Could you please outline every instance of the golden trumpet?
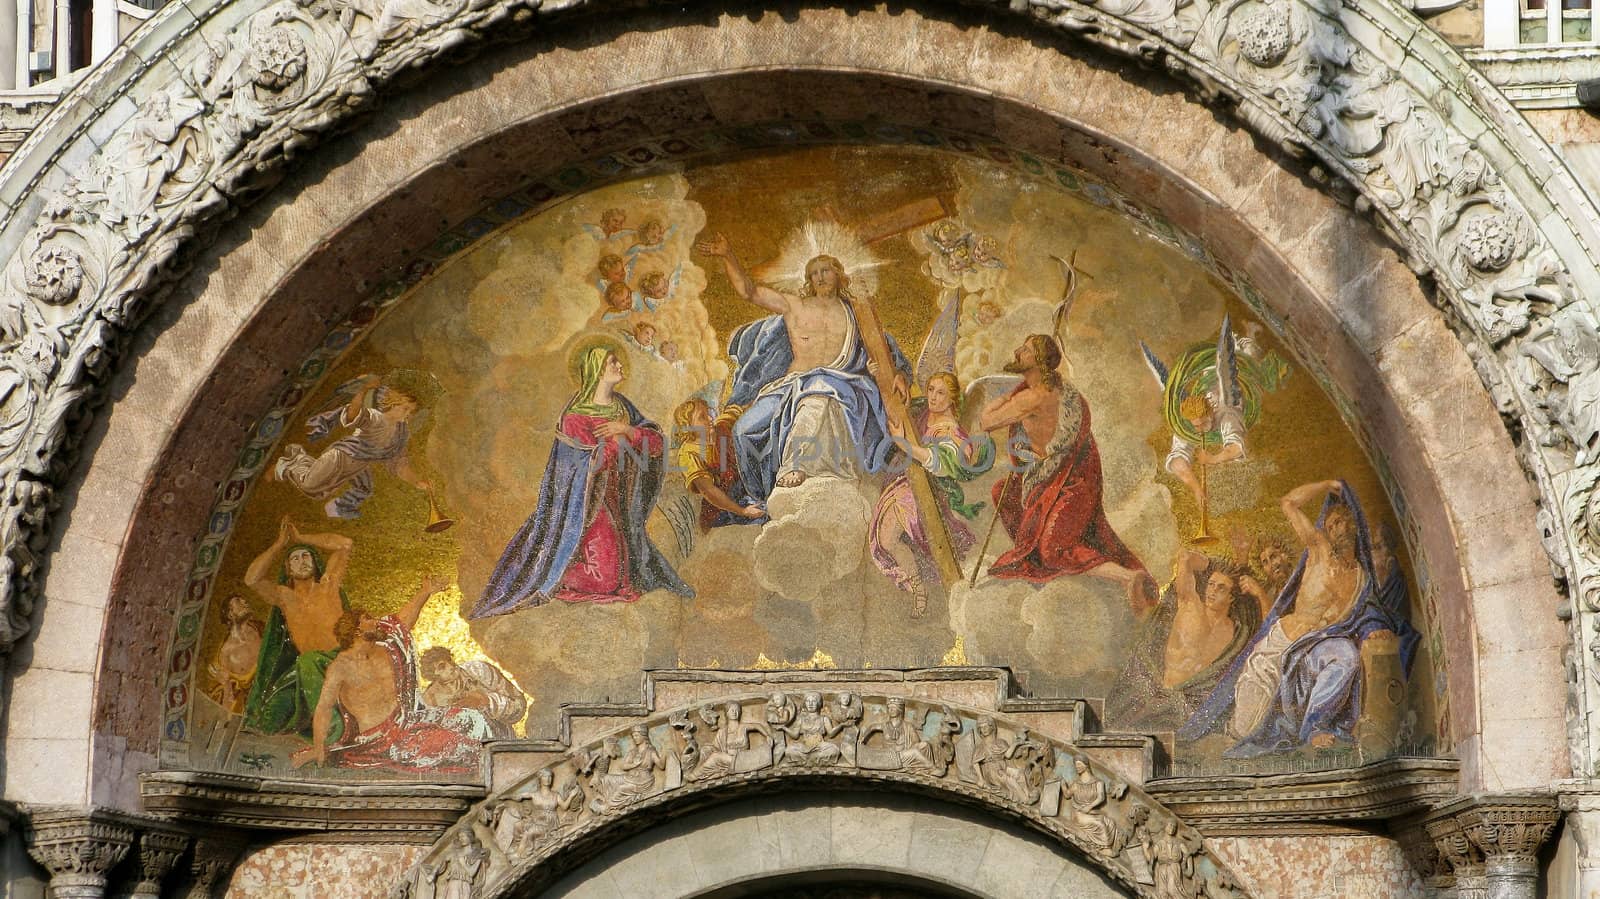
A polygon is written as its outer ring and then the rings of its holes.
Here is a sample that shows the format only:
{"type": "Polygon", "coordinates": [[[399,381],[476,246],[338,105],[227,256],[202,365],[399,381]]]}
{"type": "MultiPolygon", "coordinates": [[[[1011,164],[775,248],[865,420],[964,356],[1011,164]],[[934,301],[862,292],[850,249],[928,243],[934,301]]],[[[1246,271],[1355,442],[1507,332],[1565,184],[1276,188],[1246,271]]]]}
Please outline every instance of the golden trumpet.
{"type": "Polygon", "coordinates": [[[425,533],[440,533],[450,528],[456,523],[456,519],[444,513],[439,505],[436,497],[432,490],[428,490],[429,513],[428,521],[424,528],[425,533]]]}

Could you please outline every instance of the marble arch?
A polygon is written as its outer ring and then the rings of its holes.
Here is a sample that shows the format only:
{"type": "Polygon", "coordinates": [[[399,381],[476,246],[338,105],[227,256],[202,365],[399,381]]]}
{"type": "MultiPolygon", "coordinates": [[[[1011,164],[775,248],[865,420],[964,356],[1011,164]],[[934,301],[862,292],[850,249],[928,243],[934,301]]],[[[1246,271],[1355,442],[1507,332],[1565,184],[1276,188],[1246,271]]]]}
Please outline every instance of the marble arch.
{"type": "MultiPolygon", "coordinates": [[[[1028,748],[1008,771],[1039,770],[1037,777],[995,784],[952,737],[922,747],[927,753],[867,757],[869,749],[841,738],[849,762],[842,766],[812,767],[781,752],[781,744],[756,745],[717,768],[710,754],[664,748],[669,763],[645,791],[608,789],[606,774],[590,774],[593,759],[618,740],[631,747],[643,732],[653,745],[676,729],[710,745],[717,728],[715,710],[739,703],[748,720],[758,720],[769,693],[727,696],[636,721],[579,745],[484,800],[441,837],[402,880],[397,891],[468,863],[474,872],[470,882],[484,899],[537,894],[587,859],[630,836],[691,811],[754,796],[818,788],[836,791],[919,795],[967,806],[1014,823],[1066,849],[1073,859],[1131,895],[1168,899],[1170,877],[1145,865],[1181,867],[1203,896],[1247,898],[1248,894],[1221,859],[1210,853],[1199,833],[1145,793],[1068,742],[1056,739],[1005,715],[943,703],[902,698],[907,714],[957,731],[984,722],[1009,743],[1028,748]],[[1104,793],[1098,806],[1075,807],[1070,792],[1078,763],[1077,779],[1104,793]],[[546,814],[507,824],[506,817],[543,800],[546,814]],[[1171,844],[1153,853],[1137,847],[1163,840],[1171,844]]],[[[814,862],[871,864],[874,849],[891,861],[912,850],[910,826],[873,837],[857,832],[851,846],[837,848],[814,862]]],[[[732,849],[741,840],[725,837],[708,857],[747,877],[760,874],[761,841],[745,830],[744,851],[732,849]]],[[[907,859],[899,869],[965,877],[951,885],[981,889],[983,865],[961,866],[921,856],[907,859]]],[[[804,824],[772,834],[770,841],[789,845],[785,867],[792,871],[807,842],[804,824]]],[[[1055,884],[1053,879],[1008,883],[1006,895],[1040,895],[1055,884]]],[[[1074,895],[1116,895],[1092,878],[1073,877],[1074,895]]],[[[869,713],[881,715],[884,696],[861,695],[869,713]]],[[[1033,874],[1034,860],[1012,859],[1023,879],[1033,874]]],[[[664,889],[675,895],[695,895],[697,887],[677,883],[664,889]]],[[[827,805],[814,800],[798,803],[800,815],[827,805]]],[[[723,886],[711,879],[697,889],[723,886]]]]}
{"type": "MultiPolygon", "coordinates": [[[[346,162],[349,179],[322,189],[328,203],[256,208],[255,263],[219,251],[182,289],[197,299],[158,310],[139,369],[111,373],[126,331],[200,253],[199,224],[243,210],[278,177],[277,166],[365,104],[399,72],[477,40],[474,30],[521,28],[559,10],[487,5],[374,48],[354,49],[322,8],[234,4],[199,12],[175,4],[64,103],[8,165],[14,190],[0,229],[15,324],[5,328],[14,363],[13,419],[27,422],[7,454],[5,532],[14,635],[27,630],[34,568],[47,548],[46,512],[63,484],[71,507],[57,549],[102,561],[50,571],[39,634],[23,667],[63,650],[53,621],[90,613],[108,634],[105,661],[80,659],[70,677],[29,669],[14,681],[6,751],[15,772],[64,747],[82,759],[82,776],[52,786],[51,801],[127,801],[115,785],[154,760],[133,697],[152,692],[151,661],[130,648],[163,641],[160,558],[193,536],[197,500],[145,483],[154,473],[180,473],[209,486],[217,470],[196,462],[194,428],[148,427],[216,386],[243,396],[265,396],[283,378],[279,360],[296,356],[254,341],[263,333],[310,341],[336,312],[305,300],[336,294],[333,270],[356,292],[380,279],[384,259],[354,237],[398,225],[407,200],[434,211],[419,232],[467,214],[438,182],[383,167],[399,144],[376,139],[346,162]],[[177,71],[188,73],[205,111],[192,120],[216,149],[206,175],[162,185],[149,209],[87,209],[72,174],[115,151],[151,93],[177,71]],[[120,379],[121,391],[80,482],[68,478],[69,449],[95,386],[120,379]],[[65,691],[86,706],[98,691],[102,735],[62,734],[43,722],[44,701],[65,691]],[[201,35],[244,62],[225,83],[193,77],[201,35]],[[252,29],[297,29],[302,61],[268,60],[252,29]],[[215,364],[178,366],[156,348],[191,338],[215,364]],[[253,283],[250,265],[265,265],[277,290],[253,283]],[[286,76],[294,97],[262,92],[286,76]],[[68,194],[61,205],[20,185],[68,194]],[[327,235],[345,221],[354,230],[333,241],[327,235]]],[[[1582,370],[1524,383],[1505,369],[1541,312],[1583,304],[1598,276],[1582,247],[1593,245],[1595,213],[1557,160],[1434,36],[1386,4],[1373,3],[1332,16],[1297,5],[1237,17],[1247,41],[1227,38],[1236,6],[1218,6],[1203,23],[1124,21],[1072,3],[1038,8],[1025,28],[1056,27],[1179,74],[1280,148],[1377,219],[1465,321],[1473,359],[1355,216],[1307,199],[1317,222],[1267,222],[1268,240],[1237,222],[1216,228],[1219,252],[1306,301],[1288,328],[1353,398],[1367,373],[1389,386],[1379,446],[1414,446],[1420,458],[1450,461],[1453,433],[1483,436],[1471,455],[1504,472],[1516,455],[1509,437],[1490,426],[1501,411],[1531,437],[1521,457],[1536,473],[1550,541],[1577,591],[1588,565],[1588,469],[1573,464],[1572,436],[1585,443],[1583,412],[1563,398],[1582,370]],[[1390,163],[1337,140],[1338,104],[1289,73],[1284,61],[1306,53],[1320,71],[1358,44],[1381,60],[1406,47],[1421,61],[1362,88],[1390,91],[1415,125],[1461,162],[1447,187],[1375,177],[1390,163]],[[1469,397],[1460,411],[1398,360],[1423,354],[1469,397]],[[1273,262],[1318,227],[1337,239],[1286,267],[1273,262]],[[1356,280],[1368,291],[1343,289],[1349,250],[1372,254],[1356,280]],[[1287,15],[1281,41],[1272,17],[1287,15]]],[[[1456,737],[1472,785],[1496,789],[1550,781],[1564,766],[1538,771],[1512,761],[1561,755],[1561,700],[1540,693],[1534,711],[1481,707],[1476,682],[1531,667],[1549,692],[1560,675],[1561,625],[1542,618],[1508,646],[1484,637],[1531,596],[1553,598],[1533,533],[1534,496],[1516,484],[1487,517],[1460,514],[1478,501],[1471,474],[1443,467],[1398,474],[1402,492],[1454,511],[1421,535],[1429,560],[1465,558],[1434,573],[1474,602],[1456,610],[1457,682],[1471,714],[1456,737]],[[1508,524],[1524,536],[1488,549],[1508,524]]],[[[925,30],[892,67],[881,62],[884,31],[861,43],[722,44],[723,71],[771,66],[864,71],[1028,99],[1000,106],[984,126],[1004,141],[1030,147],[1027,105],[1083,124],[1041,138],[1061,152],[1104,164],[1166,152],[1166,170],[1182,168],[1183,149],[1152,146],[1150,118],[1088,103],[1069,83],[983,62],[1021,23],[970,32],[915,14],[925,30]]],[[[1125,176],[1175,215],[1253,198],[1262,178],[1296,200],[1317,196],[1242,135],[1209,124],[1207,150],[1219,163],[1192,195],[1136,169],[1125,176]]],[[[478,95],[444,71],[383,116],[491,130],[527,107],[525,94],[478,95]]],[[[627,88],[620,73],[601,70],[597,91],[574,82],[583,51],[556,47],[534,53],[533,83],[550,112],[627,88]]],[[[511,151],[460,146],[460,130],[419,128],[407,150],[447,171],[462,159],[511,151]]],[[[650,53],[667,26],[634,32],[618,21],[617,42],[633,41],[664,83],[693,79],[695,56],[650,53]]],[[[1035,66],[1063,66],[1109,91],[1123,76],[1035,46],[1035,66]]],[[[520,151],[548,157],[598,150],[573,138],[576,120],[563,138],[520,151]]],[[[301,171],[267,197],[312,196],[318,187],[301,171]]],[[[831,10],[809,10],[792,24],[794,36],[820,33],[831,10]]],[[[683,26],[703,37],[762,24],[729,17],[712,29],[683,26]]],[[[1162,109],[1204,120],[1204,108],[1167,94],[1162,109]]],[[[1580,594],[1567,611],[1576,629],[1592,615],[1580,594]]],[[[853,99],[870,104],[898,95],[891,84],[853,99]]],[[[1588,731],[1574,735],[1573,754],[1588,767],[1588,731]]],[[[610,108],[620,120],[644,115],[625,102],[610,108]]],[[[518,69],[481,72],[489,88],[518,69]]],[[[884,26],[883,14],[861,11],[854,20],[884,26]]]]}
{"type": "MultiPolygon", "coordinates": [[[[565,109],[583,90],[550,96],[551,111],[528,107],[527,90],[546,90],[581,58],[549,50],[523,60],[442,74],[405,104],[378,114],[407,136],[344,137],[323,165],[315,157],[282,189],[304,200],[263,208],[232,226],[182,289],[185,299],[162,308],[139,366],[126,374],[98,445],[118,450],[92,458],[72,506],[60,550],[87,562],[51,573],[44,616],[109,622],[103,670],[86,658],[73,671],[25,673],[12,687],[17,709],[7,745],[14,771],[26,772],[73,752],[83,778],[50,782],[52,802],[88,795],[132,803],[130,771],[154,766],[163,664],[149,650],[167,640],[180,571],[161,560],[188,554],[213,495],[189,485],[221,483],[232,449],[212,439],[218,421],[253,422],[264,409],[236,399],[268,397],[332,322],[406,261],[401,257],[506,188],[508,172],[552,167],[602,150],[588,134],[596,122],[636,121],[634,135],[669,126],[674,106],[615,83],[593,93],[622,93],[613,103],[565,109]],[[96,746],[39,718],[66,694],[85,707],[98,701],[96,746]],[[566,116],[561,133],[537,134],[547,115],[566,116]],[[458,140],[472,133],[502,135],[463,149],[458,140]],[[108,597],[106,609],[86,607],[73,596],[108,597]],[[232,251],[248,239],[251,254],[232,251]]],[[[1506,470],[1516,456],[1461,344],[1427,302],[1415,278],[1361,221],[1256,148],[1247,134],[1216,127],[1207,109],[1172,93],[1123,95],[1124,75],[1035,48],[1031,57],[1048,78],[1013,72],[1009,83],[1035,105],[1073,108],[1077,123],[1064,128],[1022,102],[995,104],[981,124],[1008,142],[1037,152],[1082,160],[1214,242],[1214,250],[1261,284],[1305,357],[1319,360],[1329,383],[1371,417],[1369,440],[1390,454],[1397,488],[1412,508],[1440,513],[1418,536],[1442,597],[1472,594],[1480,609],[1449,601],[1445,631],[1451,650],[1457,731],[1451,738],[1471,784],[1494,788],[1530,785],[1564,773],[1558,621],[1543,616],[1509,636],[1480,622],[1514,620],[1530,593],[1554,605],[1546,564],[1527,526],[1536,516],[1532,492],[1515,483],[1484,490],[1485,470],[1506,470]],[[1532,701],[1479,709],[1477,671],[1529,678],[1532,701]],[[1169,121],[1193,122],[1201,146],[1138,137],[1171,133],[1169,121]],[[1089,104],[1056,92],[1089,81],[1107,92],[1106,102],[1089,104]],[[1218,210],[1227,203],[1251,208],[1260,231],[1218,210]],[[1130,119],[1126,110],[1153,108],[1172,120],[1130,119]],[[1296,215],[1280,220],[1268,209],[1278,197],[1296,215]],[[1503,525],[1513,523],[1522,537],[1506,542],[1503,525]],[[1418,353],[1430,360],[1426,367],[1403,364],[1418,353]],[[1195,177],[1188,187],[1172,174],[1183,169],[1195,177]],[[1192,165],[1196,151],[1212,164],[1192,165]]],[[[662,60],[661,88],[672,102],[742,109],[743,121],[784,116],[787,102],[814,116],[846,116],[865,108],[899,108],[929,119],[941,103],[963,116],[974,106],[943,84],[936,98],[906,104],[907,73],[870,79],[821,73],[778,76],[787,89],[765,92],[722,78],[695,85],[676,56],[662,60]]],[[[956,82],[931,46],[965,57],[1014,38],[918,19],[921,32],[903,58],[928,64],[925,81],[956,82]]],[[[645,49],[668,33],[676,40],[727,40],[727,34],[687,28],[617,37],[645,49]]],[[[818,10],[787,26],[794,35],[821,33],[833,13],[818,10]]],[[[730,18],[719,26],[754,42],[765,24],[730,18]]],[[[851,21],[888,28],[890,19],[861,11],[851,21]]],[[[41,649],[69,635],[41,631],[41,649]]],[[[976,85],[1005,97],[1006,81],[976,85]]],[[[847,57],[832,62],[870,71],[847,57]]]]}

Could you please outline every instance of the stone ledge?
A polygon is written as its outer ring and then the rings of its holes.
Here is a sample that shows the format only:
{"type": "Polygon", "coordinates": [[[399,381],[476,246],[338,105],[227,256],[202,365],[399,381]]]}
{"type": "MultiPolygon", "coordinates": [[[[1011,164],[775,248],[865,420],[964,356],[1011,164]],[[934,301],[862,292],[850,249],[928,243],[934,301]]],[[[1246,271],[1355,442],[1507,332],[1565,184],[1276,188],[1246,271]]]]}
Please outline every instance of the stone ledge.
{"type": "Polygon", "coordinates": [[[1357,830],[1366,831],[1372,824],[1426,811],[1446,803],[1458,795],[1459,762],[1449,759],[1395,758],[1350,769],[1278,775],[1207,776],[1157,779],[1143,785],[1147,792],[1207,836],[1306,835],[1357,830]]]}
{"type": "Polygon", "coordinates": [[[1600,77],[1600,57],[1593,44],[1583,45],[1497,50],[1467,49],[1462,53],[1486,79],[1496,86],[1520,109],[1579,108],[1576,90],[1577,82],[1600,77]]]}
{"type": "Polygon", "coordinates": [[[223,826],[280,832],[295,831],[334,835],[342,842],[431,842],[486,793],[480,786],[384,782],[351,784],[305,782],[197,772],[157,772],[140,776],[143,803],[148,813],[193,826],[223,826]]]}

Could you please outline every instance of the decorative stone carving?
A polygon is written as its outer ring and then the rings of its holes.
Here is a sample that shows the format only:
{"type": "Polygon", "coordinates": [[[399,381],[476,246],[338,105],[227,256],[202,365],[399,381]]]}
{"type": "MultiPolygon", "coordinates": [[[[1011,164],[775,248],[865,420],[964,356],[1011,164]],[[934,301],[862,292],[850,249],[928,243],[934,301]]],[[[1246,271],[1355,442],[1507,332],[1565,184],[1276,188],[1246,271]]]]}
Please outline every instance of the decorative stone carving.
{"type": "Polygon", "coordinates": [[[1285,59],[1294,41],[1289,3],[1284,0],[1266,5],[1254,12],[1239,18],[1234,27],[1240,53],[1252,64],[1261,68],[1270,68],[1279,64],[1285,59]]]}
{"type": "Polygon", "coordinates": [[[1485,859],[1487,887],[1493,899],[1533,899],[1538,878],[1537,854],[1540,848],[1550,835],[1559,819],[1557,803],[1553,796],[1501,797],[1478,797],[1467,807],[1455,813],[1464,833],[1481,851],[1485,859]]]}
{"type": "Polygon", "coordinates": [[[1419,823],[1413,823],[1395,829],[1395,837],[1407,860],[1422,880],[1428,899],[1432,899],[1442,891],[1454,887],[1455,880],[1452,868],[1424,827],[1419,823]]]}
{"type": "Polygon", "coordinates": [[[230,877],[246,846],[246,841],[241,834],[217,827],[213,824],[196,837],[189,863],[189,884],[186,899],[220,899],[226,893],[230,877]]]}
{"type": "Polygon", "coordinates": [[[674,798],[690,804],[703,795],[794,780],[800,784],[823,772],[835,783],[901,783],[951,791],[1007,811],[1064,840],[1091,856],[1110,878],[1151,899],[1229,899],[1245,895],[1192,829],[1112,772],[1101,768],[1077,749],[981,711],[905,698],[811,691],[797,698],[789,694],[751,695],[658,714],[571,751],[470,811],[409,873],[405,882],[422,891],[432,884],[462,883],[488,896],[520,895],[537,885],[543,863],[565,849],[609,831],[624,818],[654,809],[670,815],[674,798]],[[1063,761],[1070,763],[1074,786],[1066,806],[1061,802],[1063,761]],[[696,758],[698,763],[672,776],[680,761],[696,758]],[[848,754],[842,742],[853,727],[848,754]],[[499,857],[490,864],[488,842],[499,857]]]}
{"type": "Polygon", "coordinates": [[[1155,895],[1161,899],[1188,899],[1197,895],[1207,887],[1197,881],[1196,859],[1202,852],[1197,840],[1179,832],[1176,819],[1168,819],[1157,833],[1144,828],[1142,845],[1153,876],[1155,895]]]}
{"type": "MultiPolygon", "coordinates": [[[[1459,899],[1534,899],[1538,879],[1537,856],[1541,846],[1551,833],[1560,816],[1557,799],[1551,794],[1471,795],[1441,807],[1426,818],[1425,827],[1440,855],[1452,867],[1459,899]]],[[[1414,864],[1428,864],[1423,852],[1414,847],[1409,852],[1414,864]]]]}
{"type": "Polygon", "coordinates": [[[615,812],[663,788],[664,784],[662,776],[668,770],[667,762],[651,739],[648,728],[641,724],[630,729],[627,749],[623,751],[621,739],[607,737],[599,749],[584,753],[578,771],[584,776],[590,809],[597,813],[615,812]]]}
{"type": "Polygon", "coordinates": [[[801,707],[792,724],[779,725],[787,740],[780,759],[781,764],[815,768],[839,764],[845,762],[845,753],[840,736],[847,725],[842,722],[836,724],[830,714],[821,710],[822,695],[815,691],[804,694],[801,707]]]}
{"type": "Polygon", "coordinates": [[[932,712],[934,733],[931,737],[925,734],[929,721],[908,718],[903,698],[887,698],[883,715],[871,721],[861,730],[857,758],[861,768],[875,770],[904,770],[943,776],[955,756],[954,733],[959,733],[959,719],[952,710],[932,712]]]}
{"type": "Polygon", "coordinates": [[[1480,848],[1469,839],[1458,821],[1448,815],[1425,822],[1427,834],[1433,839],[1441,857],[1449,867],[1455,881],[1458,899],[1486,899],[1487,888],[1485,862],[1480,848]]]}
{"type": "Polygon", "coordinates": [[[489,853],[478,840],[471,827],[456,830],[454,851],[443,859],[442,863],[433,871],[434,896],[438,899],[475,899],[480,879],[484,875],[489,853]]]}
{"type": "Polygon", "coordinates": [[[159,899],[163,895],[162,886],[178,859],[188,847],[189,839],[186,835],[177,832],[148,829],[138,834],[138,881],[131,894],[131,899],[159,899]]]}
{"type": "Polygon", "coordinates": [[[135,830],[118,815],[91,809],[46,809],[33,812],[26,835],[29,855],[49,872],[51,894],[58,899],[101,899],[106,895],[107,873],[127,855],[134,842],[135,830]]]}

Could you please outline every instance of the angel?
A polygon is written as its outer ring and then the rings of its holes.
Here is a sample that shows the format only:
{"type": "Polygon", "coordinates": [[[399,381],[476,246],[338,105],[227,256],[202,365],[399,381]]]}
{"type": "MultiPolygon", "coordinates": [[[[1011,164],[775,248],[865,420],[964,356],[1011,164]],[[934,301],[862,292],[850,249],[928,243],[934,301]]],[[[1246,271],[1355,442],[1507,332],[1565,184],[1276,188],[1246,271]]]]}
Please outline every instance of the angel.
{"type": "Polygon", "coordinates": [[[617,207],[611,207],[602,212],[599,224],[583,223],[582,230],[597,242],[607,242],[634,236],[635,230],[624,228],[627,217],[626,211],[617,207]]]}
{"type": "Polygon", "coordinates": [[[370,373],[341,384],[334,392],[335,405],[310,417],[305,424],[311,441],[324,439],[340,428],[347,432],[318,455],[312,456],[302,444],[290,444],[273,468],[274,479],[290,484],[309,498],[325,501],[324,510],[328,518],[355,519],[373,492],[372,468],[382,464],[392,475],[426,493],[431,493],[431,484],[419,476],[412,464],[409,445],[413,427],[421,423],[421,407],[416,390],[408,390],[370,373]]]}
{"type": "Polygon", "coordinates": [[[664,248],[667,239],[677,232],[677,224],[666,226],[658,219],[652,218],[642,222],[634,235],[634,243],[625,250],[624,255],[629,259],[630,268],[640,255],[658,252],[664,248]]]}
{"type": "Polygon", "coordinates": [[[656,311],[663,304],[671,300],[676,291],[682,277],[683,265],[681,261],[669,274],[656,269],[646,272],[640,279],[638,293],[641,303],[651,311],[656,311]]]}
{"type": "Polygon", "coordinates": [[[1248,454],[1247,432],[1260,418],[1262,393],[1275,390],[1287,373],[1287,366],[1273,353],[1263,353],[1256,336],[1260,326],[1250,322],[1245,337],[1234,337],[1230,317],[1225,315],[1216,345],[1198,344],[1187,349],[1170,372],[1152,349],[1141,340],[1140,348],[1162,391],[1164,415],[1173,435],[1163,467],[1190,490],[1198,507],[1206,506],[1206,488],[1195,471],[1197,461],[1202,469],[1246,459],[1248,454]]]}
{"type": "MultiPolygon", "coordinates": [[[[928,378],[922,398],[913,400],[910,410],[917,436],[909,441],[903,423],[891,418],[888,431],[916,463],[928,472],[950,542],[958,559],[970,551],[976,541],[968,523],[978,516],[985,503],[967,501],[962,485],[991,470],[995,457],[993,439],[981,432],[971,436],[961,422],[962,388],[959,379],[951,371],[941,371],[928,378]]],[[[927,615],[928,595],[921,563],[930,556],[928,536],[907,474],[901,474],[889,482],[881,493],[870,524],[869,537],[873,561],[890,580],[913,597],[912,617],[927,615]]]]}

